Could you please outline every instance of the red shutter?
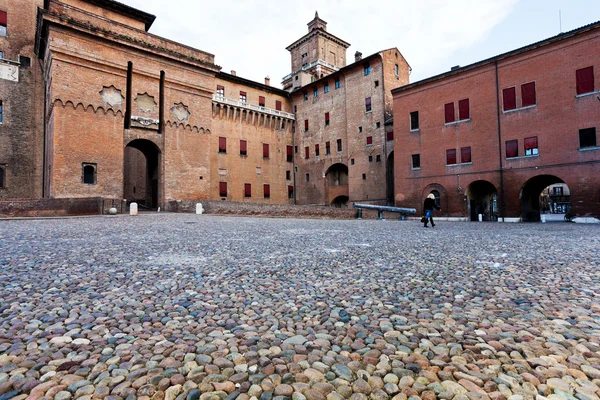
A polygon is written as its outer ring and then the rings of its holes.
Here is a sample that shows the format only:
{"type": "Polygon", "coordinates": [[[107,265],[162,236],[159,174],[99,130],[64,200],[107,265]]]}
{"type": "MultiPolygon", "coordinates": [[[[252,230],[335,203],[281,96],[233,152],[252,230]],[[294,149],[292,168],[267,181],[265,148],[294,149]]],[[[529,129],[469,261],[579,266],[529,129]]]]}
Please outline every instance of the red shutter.
{"type": "Polygon", "coordinates": [[[270,184],[264,184],[264,196],[265,198],[269,198],[270,196],[270,184]]]}
{"type": "Polygon", "coordinates": [[[251,197],[251,184],[247,183],[245,184],[244,185],[244,193],[245,197],[251,197]]]}
{"type": "Polygon", "coordinates": [[[445,115],[445,123],[450,123],[455,121],[454,103],[448,103],[444,105],[445,115]]]}
{"type": "Polygon", "coordinates": [[[388,133],[387,131],[387,141],[393,141],[394,139],[394,133],[393,131],[389,131],[388,133]]]}
{"type": "Polygon", "coordinates": [[[594,78],[593,65],[576,71],[576,85],[577,95],[592,92],[594,91],[594,78]]]}
{"type": "Polygon", "coordinates": [[[509,140],[511,141],[506,141],[506,158],[517,157],[518,155],[518,141],[516,140],[509,140]]]}
{"type": "Polygon", "coordinates": [[[281,111],[282,109],[282,105],[281,101],[278,101],[277,99],[276,104],[276,110],[277,110],[281,111]]]}
{"type": "Polygon", "coordinates": [[[224,90],[224,86],[220,85],[217,85],[217,90],[224,90]]]}
{"type": "Polygon", "coordinates": [[[294,187],[290,185],[288,187],[288,197],[293,197],[294,187]]]}
{"type": "Polygon", "coordinates": [[[459,120],[467,120],[470,118],[469,99],[464,99],[459,101],[459,120]]]}
{"type": "Polygon", "coordinates": [[[373,138],[374,137],[370,136],[368,137],[367,138],[367,145],[372,145],[373,143],[373,138]]]}
{"type": "Polygon", "coordinates": [[[315,154],[317,154],[318,156],[319,150],[319,144],[315,144],[315,154]]]}
{"type": "Polygon", "coordinates": [[[447,165],[451,165],[456,164],[456,150],[454,149],[449,149],[451,150],[447,150],[447,165]]]}
{"type": "Polygon", "coordinates": [[[265,158],[269,158],[269,144],[263,144],[263,157],[265,158]]]}
{"type": "Polygon", "coordinates": [[[537,137],[528,137],[530,138],[525,138],[524,143],[524,145],[525,151],[538,148],[538,144],[537,137]]]}
{"type": "Polygon", "coordinates": [[[245,96],[248,94],[244,91],[240,91],[240,96],[245,96]]]}
{"type": "Polygon", "coordinates": [[[247,153],[247,141],[245,140],[240,140],[240,154],[246,155],[247,153]]]}
{"type": "Polygon", "coordinates": [[[227,197],[227,182],[219,182],[219,191],[220,197],[227,197]]]}
{"type": "Polygon", "coordinates": [[[309,123],[308,120],[305,120],[304,123],[305,127],[305,131],[308,131],[309,127],[309,123]]]}
{"type": "Polygon", "coordinates": [[[516,109],[516,91],[515,87],[510,87],[512,88],[503,89],[503,110],[506,111],[516,109]]]}
{"type": "Polygon", "coordinates": [[[7,12],[3,11],[0,11],[0,25],[4,26],[5,28],[7,25],[7,12]]]}
{"type": "Polygon", "coordinates": [[[471,147],[463,147],[465,148],[461,148],[461,163],[470,163],[471,161],[471,147]]]}
{"type": "Polygon", "coordinates": [[[219,137],[219,151],[221,152],[225,152],[226,150],[226,138],[224,137],[219,137]]]}
{"type": "Polygon", "coordinates": [[[265,97],[263,96],[259,96],[259,106],[263,106],[264,108],[265,104],[265,97]]]}
{"type": "Polygon", "coordinates": [[[287,160],[288,162],[292,162],[293,160],[293,146],[289,145],[287,145],[286,148],[287,160]]]}
{"type": "Polygon", "coordinates": [[[309,146],[305,147],[305,158],[308,159],[309,159],[310,155],[309,151],[309,147],[307,147],[309,146]]]}
{"type": "Polygon", "coordinates": [[[330,154],[331,150],[330,152],[330,143],[328,140],[325,145],[326,145],[326,154],[330,154]]]}
{"type": "Polygon", "coordinates": [[[532,82],[521,85],[522,107],[524,107],[531,106],[536,104],[536,99],[535,82],[532,82]]]}
{"type": "Polygon", "coordinates": [[[326,124],[329,124],[330,119],[330,115],[329,112],[326,112],[325,115],[325,120],[326,124]]]}

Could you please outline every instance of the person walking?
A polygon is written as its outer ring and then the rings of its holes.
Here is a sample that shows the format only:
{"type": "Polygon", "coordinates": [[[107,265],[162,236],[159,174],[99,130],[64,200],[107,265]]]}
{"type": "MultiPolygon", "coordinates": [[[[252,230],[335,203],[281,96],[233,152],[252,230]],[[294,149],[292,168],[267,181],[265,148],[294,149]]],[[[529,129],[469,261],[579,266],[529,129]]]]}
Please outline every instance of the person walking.
{"type": "Polygon", "coordinates": [[[433,193],[430,193],[427,197],[424,202],[424,208],[425,214],[424,227],[427,228],[428,226],[428,222],[431,222],[431,226],[435,228],[435,225],[432,216],[433,210],[434,208],[438,210],[438,211],[442,210],[437,205],[435,202],[435,197],[433,193]]]}

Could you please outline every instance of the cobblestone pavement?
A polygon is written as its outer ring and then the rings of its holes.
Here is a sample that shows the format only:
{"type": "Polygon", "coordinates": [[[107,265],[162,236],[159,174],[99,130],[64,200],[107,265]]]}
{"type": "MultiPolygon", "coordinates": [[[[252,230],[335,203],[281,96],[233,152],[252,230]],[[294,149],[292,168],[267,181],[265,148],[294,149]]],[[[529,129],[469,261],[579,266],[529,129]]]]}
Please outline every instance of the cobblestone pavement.
{"type": "Polygon", "coordinates": [[[426,230],[416,221],[297,220],[161,214],[77,219],[0,222],[0,399],[206,399],[316,400],[517,399],[537,398],[594,400],[600,392],[600,226],[569,224],[440,223],[426,230]]]}

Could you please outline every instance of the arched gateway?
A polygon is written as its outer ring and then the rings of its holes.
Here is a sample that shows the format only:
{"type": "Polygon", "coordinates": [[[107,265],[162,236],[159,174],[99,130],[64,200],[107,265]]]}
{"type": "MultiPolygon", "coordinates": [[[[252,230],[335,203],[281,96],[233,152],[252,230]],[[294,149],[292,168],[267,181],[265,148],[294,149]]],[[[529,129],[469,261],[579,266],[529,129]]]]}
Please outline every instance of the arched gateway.
{"type": "Polygon", "coordinates": [[[124,197],[128,203],[137,202],[141,208],[156,209],[160,203],[160,162],[161,154],[160,150],[153,142],[143,139],[135,139],[127,144],[124,153],[124,197]]]}

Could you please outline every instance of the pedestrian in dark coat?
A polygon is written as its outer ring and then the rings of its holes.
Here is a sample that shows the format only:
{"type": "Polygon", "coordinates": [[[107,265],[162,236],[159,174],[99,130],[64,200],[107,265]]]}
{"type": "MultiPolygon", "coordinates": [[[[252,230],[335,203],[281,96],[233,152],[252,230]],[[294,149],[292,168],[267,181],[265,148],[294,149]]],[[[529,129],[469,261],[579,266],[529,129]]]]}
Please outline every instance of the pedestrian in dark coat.
{"type": "Polygon", "coordinates": [[[425,214],[424,227],[428,228],[428,222],[431,222],[431,226],[434,227],[435,225],[432,217],[433,209],[442,210],[437,205],[435,202],[435,198],[434,194],[430,193],[427,197],[424,202],[424,208],[425,214]]]}

